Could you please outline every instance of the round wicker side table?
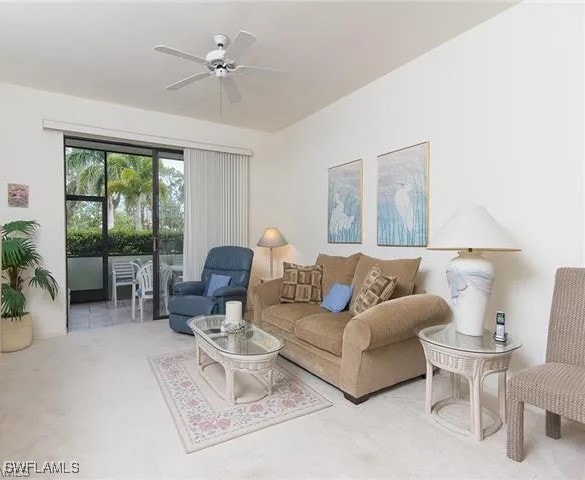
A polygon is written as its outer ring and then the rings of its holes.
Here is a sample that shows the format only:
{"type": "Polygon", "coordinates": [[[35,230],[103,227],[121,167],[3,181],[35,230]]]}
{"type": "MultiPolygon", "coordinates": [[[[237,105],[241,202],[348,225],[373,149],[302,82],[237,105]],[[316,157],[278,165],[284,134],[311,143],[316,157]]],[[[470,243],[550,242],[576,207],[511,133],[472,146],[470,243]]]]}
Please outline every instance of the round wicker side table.
{"type": "Polygon", "coordinates": [[[424,350],[427,365],[425,410],[427,414],[432,415],[437,422],[454,432],[472,436],[478,441],[496,432],[506,420],[506,377],[512,353],[522,345],[519,341],[509,334],[506,344],[495,342],[491,333],[486,330],[480,338],[458,333],[454,324],[428,327],[420,331],[418,335],[424,350]],[[459,427],[439,415],[439,411],[447,405],[468,403],[461,399],[459,377],[467,379],[469,385],[470,425],[469,429],[459,427]],[[433,366],[451,372],[451,397],[433,404],[432,399],[433,377],[433,366]],[[482,390],[485,377],[494,373],[499,373],[498,392],[499,414],[482,406],[482,390]],[[482,411],[492,419],[492,423],[484,428],[482,424],[482,411]]]}

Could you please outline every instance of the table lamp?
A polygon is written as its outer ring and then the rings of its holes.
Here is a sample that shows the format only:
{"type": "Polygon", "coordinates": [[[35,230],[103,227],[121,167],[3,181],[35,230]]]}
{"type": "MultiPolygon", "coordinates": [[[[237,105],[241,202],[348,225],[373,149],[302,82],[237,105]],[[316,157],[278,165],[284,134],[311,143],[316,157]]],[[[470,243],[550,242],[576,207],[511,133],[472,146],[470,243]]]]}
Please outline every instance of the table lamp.
{"type": "Polygon", "coordinates": [[[453,305],[454,319],[458,333],[474,336],[482,336],[487,305],[494,281],[494,271],[492,263],[482,255],[483,251],[497,251],[508,252],[520,250],[504,229],[484,207],[476,205],[461,206],[432,240],[427,248],[431,250],[454,250],[460,253],[449,262],[446,273],[453,305]]]}
{"type": "Polygon", "coordinates": [[[270,279],[273,279],[273,249],[279,247],[289,244],[276,227],[267,227],[264,232],[257,244],[258,246],[270,248],[270,279]]]}

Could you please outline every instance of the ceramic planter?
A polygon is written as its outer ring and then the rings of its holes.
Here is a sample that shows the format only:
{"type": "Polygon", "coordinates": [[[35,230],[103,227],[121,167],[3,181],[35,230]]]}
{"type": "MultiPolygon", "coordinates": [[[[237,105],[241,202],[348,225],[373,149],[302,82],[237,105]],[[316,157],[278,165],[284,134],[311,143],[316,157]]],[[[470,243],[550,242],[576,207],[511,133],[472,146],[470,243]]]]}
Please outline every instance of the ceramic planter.
{"type": "Polygon", "coordinates": [[[32,344],[33,337],[32,332],[32,316],[28,313],[19,318],[1,318],[1,325],[0,339],[1,347],[1,352],[12,352],[22,350],[28,347],[32,344]]]}

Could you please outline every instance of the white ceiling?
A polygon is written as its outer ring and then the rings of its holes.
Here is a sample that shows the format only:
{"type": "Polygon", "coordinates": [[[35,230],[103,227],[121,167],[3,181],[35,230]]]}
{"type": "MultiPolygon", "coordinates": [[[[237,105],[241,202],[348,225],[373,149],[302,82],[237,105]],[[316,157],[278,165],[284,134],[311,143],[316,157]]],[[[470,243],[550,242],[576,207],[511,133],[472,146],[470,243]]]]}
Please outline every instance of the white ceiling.
{"type": "Polygon", "coordinates": [[[261,130],[275,131],[299,120],[509,7],[513,2],[487,2],[394,1],[390,2],[300,2],[124,3],[0,4],[0,82],[19,84],[35,88],[261,130]],[[223,32],[233,37],[241,29],[254,33],[258,40],[240,60],[245,64],[275,67],[290,72],[285,79],[237,77],[244,100],[231,106],[225,100],[222,117],[219,111],[219,82],[210,78],[176,91],[166,91],[165,86],[188,75],[204,70],[204,66],[152,51],[156,44],[165,44],[202,56],[213,47],[212,34],[223,32]]]}

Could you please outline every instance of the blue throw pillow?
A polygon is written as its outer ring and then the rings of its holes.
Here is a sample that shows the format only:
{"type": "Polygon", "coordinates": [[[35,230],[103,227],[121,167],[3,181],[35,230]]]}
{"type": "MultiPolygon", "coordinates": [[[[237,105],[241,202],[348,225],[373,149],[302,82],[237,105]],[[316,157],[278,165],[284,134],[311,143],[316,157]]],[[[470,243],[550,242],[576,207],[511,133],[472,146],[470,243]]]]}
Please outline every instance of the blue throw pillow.
{"type": "Polygon", "coordinates": [[[353,290],[353,287],[349,285],[345,285],[338,283],[334,283],[321,304],[321,307],[335,313],[343,311],[347,306],[351,298],[353,290]]]}
{"type": "Polygon", "coordinates": [[[231,276],[223,275],[212,273],[211,277],[208,283],[205,291],[204,296],[213,296],[216,290],[229,285],[231,281],[231,276]]]}

